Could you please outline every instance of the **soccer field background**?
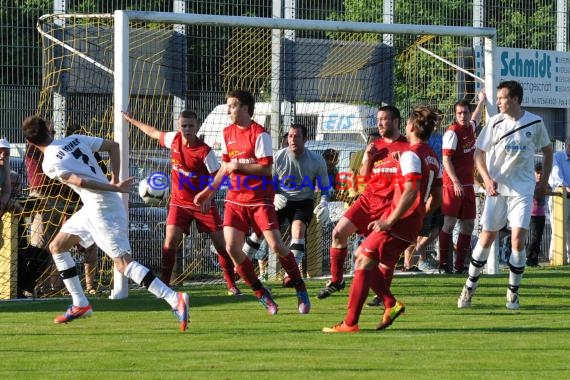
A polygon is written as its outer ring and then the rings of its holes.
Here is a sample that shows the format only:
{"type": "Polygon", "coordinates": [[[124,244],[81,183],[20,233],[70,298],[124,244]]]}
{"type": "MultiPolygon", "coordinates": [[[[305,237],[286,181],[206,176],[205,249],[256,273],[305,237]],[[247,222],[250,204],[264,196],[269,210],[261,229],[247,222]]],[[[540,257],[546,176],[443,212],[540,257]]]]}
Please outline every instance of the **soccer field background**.
{"type": "Polygon", "coordinates": [[[319,300],[314,296],[324,281],[309,280],[308,285],[314,307],[309,315],[298,315],[294,291],[270,282],[281,311],[275,316],[268,315],[253,294],[242,286],[247,295],[239,299],[226,296],[224,285],[185,287],[191,296],[191,323],[186,333],[179,333],[177,322],[165,303],[143,290],[134,290],[126,300],[91,298],[94,309],[94,316],[64,325],[53,325],[53,318],[68,306],[70,299],[50,299],[38,301],[0,302],[0,378],[7,379],[111,379],[353,379],[392,378],[435,379],[566,379],[570,377],[570,266],[527,268],[521,289],[521,310],[511,311],[505,308],[507,271],[495,276],[483,276],[470,309],[457,309],[456,301],[465,280],[465,276],[421,275],[396,276],[393,285],[394,294],[406,304],[406,312],[384,331],[374,331],[383,309],[365,306],[360,322],[361,332],[354,334],[323,334],[321,328],[341,321],[346,311],[348,289],[325,300],[319,300]]]}

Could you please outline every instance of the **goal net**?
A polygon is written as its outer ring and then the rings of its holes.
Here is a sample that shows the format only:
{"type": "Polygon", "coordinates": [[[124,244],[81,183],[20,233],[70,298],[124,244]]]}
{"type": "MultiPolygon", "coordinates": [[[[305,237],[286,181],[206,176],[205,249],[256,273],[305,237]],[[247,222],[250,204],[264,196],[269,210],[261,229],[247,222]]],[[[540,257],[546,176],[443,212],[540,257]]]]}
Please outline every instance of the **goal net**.
{"type": "MultiPolygon", "coordinates": [[[[330,157],[331,172],[349,173],[357,168],[368,137],[376,128],[376,111],[380,104],[395,104],[405,117],[412,106],[422,104],[443,110],[447,126],[453,117],[452,104],[460,99],[473,100],[480,77],[487,75],[491,84],[492,29],[373,24],[311,20],[292,20],[147,12],[118,12],[112,15],[46,15],[39,20],[38,29],[42,35],[43,85],[38,114],[51,121],[57,136],[64,136],[72,131],[120,141],[125,154],[122,176],[135,175],[135,184],[152,173],[170,173],[170,152],[135,128],[127,126],[120,118],[120,111],[127,110],[136,118],[162,131],[175,131],[178,114],[185,109],[195,110],[202,124],[199,134],[219,154],[222,128],[229,124],[225,107],[225,94],[232,89],[246,89],[254,94],[257,102],[254,118],[271,133],[275,151],[281,146],[281,137],[291,123],[302,123],[309,129],[309,148],[330,157]],[[475,55],[487,56],[487,72],[475,65],[475,55]],[[481,48],[473,47],[479,36],[483,42],[481,48]]],[[[33,287],[25,289],[41,296],[57,295],[62,286],[45,251],[48,243],[67,216],[80,207],[78,200],[62,186],[52,183],[38,185],[28,180],[22,191],[27,195],[25,212],[13,215],[20,224],[22,238],[12,249],[40,252],[38,268],[27,271],[23,267],[32,259],[24,258],[19,271],[14,267],[5,268],[0,275],[0,289],[3,298],[16,297],[13,290],[16,279],[33,277],[33,287]]],[[[150,206],[144,203],[134,186],[129,198],[129,236],[135,259],[158,273],[160,269],[167,205],[150,206]]],[[[221,270],[209,238],[192,227],[178,249],[174,285],[189,281],[222,282],[221,270]]],[[[313,221],[307,230],[307,251],[303,269],[307,277],[327,276],[329,271],[329,249],[333,225],[358,194],[353,189],[338,187],[331,205],[331,223],[322,226],[313,221]]],[[[114,278],[112,262],[99,250],[95,266],[94,286],[97,291],[109,291],[114,278]]],[[[265,247],[254,258],[269,279],[279,279],[283,274],[265,247]]],[[[80,275],[84,279],[84,252],[78,250],[75,254],[80,275]]],[[[215,199],[223,216],[223,193],[215,199]]],[[[353,252],[358,240],[352,237],[348,251],[353,252]]],[[[349,255],[344,270],[350,271],[353,258],[349,255]]],[[[281,226],[286,243],[289,235],[286,225],[281,226]]]]}

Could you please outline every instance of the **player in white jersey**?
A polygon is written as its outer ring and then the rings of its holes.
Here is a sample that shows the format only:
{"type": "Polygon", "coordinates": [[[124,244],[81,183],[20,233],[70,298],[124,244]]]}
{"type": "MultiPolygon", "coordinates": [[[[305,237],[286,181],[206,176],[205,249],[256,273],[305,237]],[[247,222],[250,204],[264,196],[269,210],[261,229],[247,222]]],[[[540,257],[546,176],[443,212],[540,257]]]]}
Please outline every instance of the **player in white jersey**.
{"type": "Polygon", "coordinates": [[[84,206],[63,224],[61,229],[49,245],[49,249],[62,279],[73,300],[72,304],[64,314],[56,317],[53,323],[66,323],[92,314],[92,307],[85,295],[77,274],[76,264],[68,250],[77,244],[87,247],[95,243],[112,259],[117,270],[140,285],[145,287],[153,294],[169,303],[179,320],[181,331],[185,331],[188,323],[188,314],[189,296],[185,293],[178,293],[167,286],[147,268],[132,259],[130,245],[128,239],[128,223],[126,210],[118,193],[128,193],[133,182],[133,176],[119,182],[120,154],[119,145],[113,141],[95,137],[72,135],[60,140],[54,140],[48,129],[46,121],[36,116],[30,116],[23,121],[22,128],[25,137],[29,143],[35,145],[44,155],[42,169],[48,177],[58,180],[72,188],[80,197],[84,206]],[[112,174],[110,182],[100,168],[93,154],[96,150],[109,152],[112,174]]]}
{"type": "Polygon", "coordinates": [[[525,243],[530,221],[533,193],[538,197],[543,196],[547,190],[547,182],[552,166],[553,151],[546,127],[540,117],[522,109],[523,89],[517,81],[506,81],[499,84],[497,95],[497,105],[500,113],[490,118],[477,140],[474,158],[477,168],[483,179],[487,195],[481,218],[482,229],[469,266],[469,276],[458,300],[458,308],[469,307],[481,273],[489,255],[490,248],[499,230],[507,223],[511,230],[512,253],[509,259],[509,278],[506,308],[511,309],[519,309],[518,291],[526,263],[525,243]],[[534,168],[534,154],[539,148],[543,154],[543,176],[540,182],[535,185],[534,168]]]}

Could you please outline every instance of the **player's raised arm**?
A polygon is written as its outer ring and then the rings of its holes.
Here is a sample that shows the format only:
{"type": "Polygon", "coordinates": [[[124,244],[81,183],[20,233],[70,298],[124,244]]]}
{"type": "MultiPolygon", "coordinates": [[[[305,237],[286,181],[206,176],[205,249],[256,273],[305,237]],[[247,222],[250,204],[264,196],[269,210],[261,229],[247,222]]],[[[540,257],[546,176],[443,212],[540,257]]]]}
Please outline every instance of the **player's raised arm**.
{"type": "Polygon", "coordinates": [[[98,151],[108,152],[110,160],[111,168],[111,183],[118,183],[120,172],[121,157],[120,154],[120,147],[118,143],[112,140],[104,139],[102,144],[98,151]]]}
{"type": "Polygon", "coordinates": [[[122,112],[123,118],[128,122],[133,125],[140,129],[142,132],[154,139],[159,139],[160,137],[161,132],[155,128],[142,122],[135,119],[134,119],[130,113],[123,111],[122,112]]]}

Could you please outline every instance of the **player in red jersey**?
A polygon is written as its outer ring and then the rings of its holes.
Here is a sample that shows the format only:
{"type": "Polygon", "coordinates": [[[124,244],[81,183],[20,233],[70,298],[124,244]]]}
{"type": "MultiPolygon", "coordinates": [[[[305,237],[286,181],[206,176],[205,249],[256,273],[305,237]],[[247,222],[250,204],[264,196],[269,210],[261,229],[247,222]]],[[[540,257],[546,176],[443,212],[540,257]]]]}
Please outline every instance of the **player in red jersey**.
{"type": "Polygon", "coordinates": [[[367,184],[365,190],[346,212],[336,225],[332,234],[333,239],[330,250],[330,265],[331,279],[323,289],[319,290],[317,297],[323,299],[344,288],[343,269],[347,252],[348,238],[355,232],[364,235],[369,234],[368,225],[372,220],[378,219],[388,205],[385,199],[392,199],[395,175],[398,168],[398,154],[409,149],[409,145],[405,137],[400,134],[399,126],[401,118],[399,110],[392,105],[379,107],[377,115],[377,126],[381,137],[368,145],[365,152],[359,174],[367,178],[367,184]]]}
{"type": "Polygon", "coordinates": [[[476,215],[476,198],[474,190],[474,156],[476,136],[475,131],[480,119],[482,109],[485,99],[485,92],[481,91],[479,95],[479,102],[474,112],[471,114],[469,101],[459,101],[454,105],[455,115],[455,121],[448,128],[443,138],[442,150],[444,171],[443,176],[443,195],[442,212],[444,216],[444,224],[439,234],[439,267],[447,270],[451,268],[452,258],[448,258],[452,241],[452,235],[456,222],[459,221],[459,235],[457,240],[456,257],[454,269],[454,273],[462,273],[466,270],[463,265],[471,247],[471,238],[474,227],[474,222],[476,215]]]}
{"type": "Polygon", "coordinates": [[[255,294],[270,314],[277,314],[278,306],[274,301],[269,290],[264,287],[255,273],[252,262],[242,251],[246,236],[251,228],[257,236],[263,235],[272,251],[277,253],[278,259],[290,278],[290,283],[297,291],[299,313],[308,314],[311,306],[305,285],[293,254],[282,241],[274,205],[275,185],[272,176],[273,153],[270,136],[261,125],[252,120],[255,102],[252,94],[246,91],[238,90],[229,93],[227,97],[228,114],[232,123],[223,130],[222,159],[222,167],[214,179],[212,184],[195,196],[195,204],[200,205],[209,200],[220,185],[228,185],[228,191],[225,202],[224,219],[224,235],[228,251],[235,263],[237,272],[255,294]]]}
{"type": "Polygon", "coordinates": [[[411,243],[415,242],[420,231],[424,216],[438,207],[441,202],[441,171],[439,161],[427,141],[437,122],[437,115],[426,107],[415,107],[406,124],[406,136],[410,144],[410,149],[400,155],[398,173],[399,182],[394,186],[393,201],[381,217],[371,222],[367,228],[372,231],[358,249],[353,280],[350,290],[347,315],[342,322],[330,328],[323,328],[323,332],[338,332],[343,333],[359,331],[358,322],[360,314],[370,287],[380,288],[385,308],[384,314],[376,329],[385,329],[405,310],[405,306],[392,295],[389,284],[381,270],[379,276],[373,275],[376,267],[394,268],[402,251],[411,243]]]}
{"type": "Polygon", "coordinates": [[[196,136],[199,128],[196,112],[185,110],[180,113],[178,121],[178,132],[163,132],[137,120],[127,113],[122,112],[125,120],[134,125],[147,135],[159,141],[161,145],[171,150],[171,159],[172,167],[171,176],[172,188],[170,204],[168,212],[165,241],[163,245],[161,271],[161,280],[169,285],[176,258],[176,251],[182,239],[184,233],[188,234],[192,221],[196,221],[198,231],[208,233],[216,250],[218,258],[228,289],[228,295],[238,296],[242,295],[235,282],[234,273],[234,266],[225,248],[221,219],[215,203],[208,201],[199,207],[194,204],[194,197],[203,187],[204,179],[216,174],[220,165],[211,148],[196,136]]]}

